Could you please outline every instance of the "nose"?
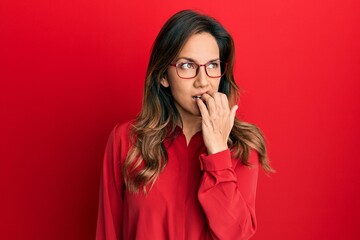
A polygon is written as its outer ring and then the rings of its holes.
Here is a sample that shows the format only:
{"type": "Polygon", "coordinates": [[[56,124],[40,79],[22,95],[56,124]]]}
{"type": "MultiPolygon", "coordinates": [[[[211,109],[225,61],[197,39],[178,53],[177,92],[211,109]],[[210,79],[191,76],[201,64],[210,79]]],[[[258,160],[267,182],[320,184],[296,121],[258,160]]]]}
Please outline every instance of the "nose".
{"type": "Polygon", "coordinates": [[[199,71],[196,77],[196,80],[194,84],[195,84],[195,87],[207,87],[209,84],[208,77],[205,71],[205,66],[201,65],[203,66],[199,66],[198,72],[199,71]]]}

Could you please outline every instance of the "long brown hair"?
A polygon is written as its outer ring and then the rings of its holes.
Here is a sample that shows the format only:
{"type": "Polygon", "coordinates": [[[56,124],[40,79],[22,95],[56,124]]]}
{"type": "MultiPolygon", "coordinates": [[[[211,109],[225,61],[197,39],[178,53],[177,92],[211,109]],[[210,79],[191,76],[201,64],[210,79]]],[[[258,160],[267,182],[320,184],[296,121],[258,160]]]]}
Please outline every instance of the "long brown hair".
{"type": "MultiPolygon", "coordinates": [[[[160,82],[166,73],[168,67],[177,56],[188,39],[194,34],[206,32],[210,34],[216,39],[220,52],[220,60],[228,63],[226,73],[221,79],[218,91],[227,95],[232,105],[239,100],[238,88],[234,79],[233,73],[234,57],[234,44],[231,36],[218,21],[211,17],[189,10],[185,10],[177,13],[170,18],[165,24],[159,33],[154,43],[152,50],[150,59],[147,70],[142,107],[141,111],[135,120],[131,130],[132,146],[125,161],[124,168],[124,178],[127,189],[132,192],[137,192],[141,187],[146,192],[147,186],[152,186],[167,163],[168,159],[167,153],[163,141],[175,131],[176,123],[181,123],[181,118],[174,104],[173,98],[169,89],[162,86],[160,82]]],[[[228,145],[232,150],[233,157],[240,159],[243,164],[249,166],[248,159],[250,150],[254,149],[258,152],[259,160],[266,173],[274,172],[268,161],[265,143],[263,136],[259,128],[254,125],[236,119],[230,134],[228,145]]]]}

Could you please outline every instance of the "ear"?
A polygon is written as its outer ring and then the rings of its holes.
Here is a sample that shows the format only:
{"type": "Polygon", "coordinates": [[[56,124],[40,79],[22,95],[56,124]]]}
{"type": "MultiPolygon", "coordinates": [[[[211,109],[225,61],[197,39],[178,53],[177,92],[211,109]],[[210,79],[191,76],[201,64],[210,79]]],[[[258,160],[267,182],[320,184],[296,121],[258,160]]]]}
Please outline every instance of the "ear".
{"type": "Polygon", "coordinates": [[[167,76],[165,75],[161,78],[160,82],[162,86],[166,88],[169,87],[169,83],[167,79],[167,76]]]}

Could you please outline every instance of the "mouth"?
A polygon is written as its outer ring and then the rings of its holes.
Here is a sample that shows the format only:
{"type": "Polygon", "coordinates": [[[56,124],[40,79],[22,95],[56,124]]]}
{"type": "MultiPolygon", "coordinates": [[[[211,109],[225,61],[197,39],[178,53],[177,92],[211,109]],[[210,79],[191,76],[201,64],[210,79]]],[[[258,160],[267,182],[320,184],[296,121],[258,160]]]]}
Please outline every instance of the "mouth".
{"type": "Polygon", "coordinates": [[[196,96],[192,96],[193,101],[196,103],[197,101],[197,99],[199,99],[205,104],[206,104],[205,100],[202,99],[202,95],[198,95],[196,96]]]}
{"type": "Polygon", "coordinates": [[[193,99],[201,99],[202,96],[192,96],[193,99]]]}

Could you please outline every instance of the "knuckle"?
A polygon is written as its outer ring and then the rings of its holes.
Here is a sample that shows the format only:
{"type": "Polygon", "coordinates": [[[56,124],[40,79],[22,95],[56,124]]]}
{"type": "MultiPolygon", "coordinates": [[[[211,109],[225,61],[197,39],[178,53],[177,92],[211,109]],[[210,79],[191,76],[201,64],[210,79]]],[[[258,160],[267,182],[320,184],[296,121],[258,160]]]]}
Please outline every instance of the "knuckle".
{"type": "Polygon", "coordinates": [[[210,116],[210,118],[212,121],[216,121],[218,118],[217,114],[214,114],[210,116]]]}
{"type": "Polygon", "coordinates": [[[215,101],[214,98],[209,97],[207,100],[207,102],[214,102],[215,101]]]}

